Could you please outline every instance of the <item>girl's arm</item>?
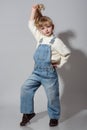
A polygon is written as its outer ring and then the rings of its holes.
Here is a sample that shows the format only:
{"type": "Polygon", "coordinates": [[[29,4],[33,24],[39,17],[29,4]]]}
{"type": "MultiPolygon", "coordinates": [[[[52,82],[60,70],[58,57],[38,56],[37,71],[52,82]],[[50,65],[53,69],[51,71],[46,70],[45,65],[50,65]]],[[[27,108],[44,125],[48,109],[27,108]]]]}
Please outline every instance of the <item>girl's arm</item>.
{"type": "Polygon", "coordinates": [[[53,45],[55,49],[58,53],[59,54],[60,54],[61,59],[59,63],[57,64],[53,64],[54,67],[56,67],[60,68],[66,63],[70,56],[71,52],[69,49],[70,48],[66,48],[68,47],[62,42],[62,39],[61,41],[58,37],[55,41],[55,43],[53,45]]]}
{"type": "Polygon", "coordinates": [[[32,6],[31,15],[30,16],[30,20],[34,20],[37,9],[37,5],[33,5],[35,6],[32,6]]]}
{"type": "Polygon", "coordinates": [[[66,57],[68,54],[69,56],[71,52],[69,48],[65,45],[61,39],[57,38],[56,39],[53,46],[54,46],[55,50],[61,55],[64,57],[66,57]]]}
{"type": "Polygon", "coordinates": [[[34,23],[35,21],[35,16],[38,6],[39,5],[35,5],[33,6],[32,7],[32,8],[29,20],[28,25],[29,28],[35,38],[37,42],[39,41],[42,35],[41,34],[36,27],[34,23]]]}

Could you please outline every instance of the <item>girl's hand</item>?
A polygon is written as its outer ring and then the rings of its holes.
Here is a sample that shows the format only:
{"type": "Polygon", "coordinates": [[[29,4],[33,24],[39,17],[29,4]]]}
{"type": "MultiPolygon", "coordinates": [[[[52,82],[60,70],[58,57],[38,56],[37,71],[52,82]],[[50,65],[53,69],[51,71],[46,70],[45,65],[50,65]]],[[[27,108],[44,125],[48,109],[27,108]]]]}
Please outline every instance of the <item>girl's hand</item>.
{"type": "Polygon", "coordinates": [[[58,63],[57,65],[57,63],[52,63],[52,66],[55,68],[57,68],[58,63]]]}
{"type": "Polygon", "coordinates": [[[33,5],[32,7],[32,11],[36,11],[38,9],[38,5],[33,5]]]}
{"type": "Polygon", "coordinates": [[[30,20],[34,20],[35,16],[38,6],[39,5],[34,5],[33,4],[32,9],[30,17],[30,20]]]}

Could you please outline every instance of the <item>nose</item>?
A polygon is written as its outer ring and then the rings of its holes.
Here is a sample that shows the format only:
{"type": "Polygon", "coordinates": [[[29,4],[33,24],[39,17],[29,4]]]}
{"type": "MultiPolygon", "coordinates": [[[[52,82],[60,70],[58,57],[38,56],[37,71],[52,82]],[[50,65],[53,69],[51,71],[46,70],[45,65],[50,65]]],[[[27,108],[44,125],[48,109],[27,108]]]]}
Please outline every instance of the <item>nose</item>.
{"type": "Polygon", "coordinates": [[[48,29],[46,27],[46,32],[48,32],[48,29]]]}

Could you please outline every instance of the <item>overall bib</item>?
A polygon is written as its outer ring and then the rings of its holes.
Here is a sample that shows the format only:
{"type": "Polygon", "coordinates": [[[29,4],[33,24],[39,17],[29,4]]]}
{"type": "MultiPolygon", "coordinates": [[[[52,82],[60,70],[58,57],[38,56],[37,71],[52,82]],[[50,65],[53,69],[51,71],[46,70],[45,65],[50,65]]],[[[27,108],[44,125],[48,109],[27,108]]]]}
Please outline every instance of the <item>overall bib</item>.
{"type": "Polygon", "coordinates": [[[35,63],[34,70],[27,80],[26,80],[21,88],[21,113],[27,114],[34,113],[34,95],[36,91],[40,86],[41,84],[44,88],[47,96],[48,102],[48,113],[50,118],[53,119],[59,119],[60,115],[60,108],[59,93],[59,89],[58,76],[55,68],[52,66],[51,61],[51,43],[52,45],[55,39],[54,37],[50,42],[50,45],[45,44],[41,44],[42,43],[42,39],[40,40],[40,44],[37,49],[36,50],[35,54],[34,55],[34,59],[35,63]]]}

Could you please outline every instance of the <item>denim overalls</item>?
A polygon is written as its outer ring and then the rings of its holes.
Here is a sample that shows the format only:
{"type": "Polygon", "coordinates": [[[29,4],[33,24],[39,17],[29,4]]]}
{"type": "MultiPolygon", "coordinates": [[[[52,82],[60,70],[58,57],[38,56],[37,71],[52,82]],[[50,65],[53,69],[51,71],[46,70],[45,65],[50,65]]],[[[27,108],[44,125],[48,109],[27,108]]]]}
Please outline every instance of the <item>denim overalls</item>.
{"type": "Polygon", "coordinates": [[[29,114],[34,112],[34,95],[36,91],[40,86],[41,85],[43,85],[44,88],[47,96],[48,102],[48,113],[50,118],[53,119],[59,119],[60,115],[60,108],[59,93],[59,89],[58,76],[55,68],[52,66],[51,61],[51,44],[53,44],[55,39],[55,36],[52,40],[51,38],[50,45],[45,44],[41,44],[43,41],[43,39],[40,40],[40,43],[34,55],[34,59],[35,63],[34,70],[27,80],[26,80],[21,88],[21,113],[28,114],[29,112],[29,114]]]}

